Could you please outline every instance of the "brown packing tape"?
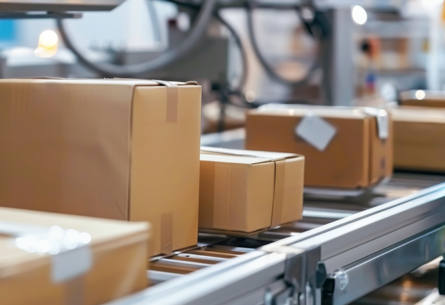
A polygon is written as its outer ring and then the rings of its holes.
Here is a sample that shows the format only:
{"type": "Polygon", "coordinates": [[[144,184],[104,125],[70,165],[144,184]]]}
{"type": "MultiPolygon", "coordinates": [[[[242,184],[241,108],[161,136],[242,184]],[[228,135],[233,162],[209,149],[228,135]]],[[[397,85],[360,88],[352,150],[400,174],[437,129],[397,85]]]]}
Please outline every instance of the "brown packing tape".
{"type": "MultiPolygon", "coordinates": [[[[216,181],[216,163],[212,162],[207,162],[205,166],[210,167],[209,172],[209,177],[213,177],[213,183],[207,185],[211,185],[211,190],[207,189],[213,198],[215,198],[215,190],[217,190],[216,181]]],[[[211,210],[209,211],[208,211],[207,215],[212,215],[212,217],[208,217],[207,221],[209,222],[208,225],[209,227],[214,228],[215,218],[216,217],[214,211],[215,210],[214,205],[215,201],[214,203],[207,206],[211,210]]],[[[201,194],[200,197],[201,199],[201,194]]]]}
{"type": "Polygon", "coordinates": [[[238,227],[241,232],[247,225],[244,220],[246,217],[246,208],[245,204],[248,200],[248,196],[247,192],[248,188],[248,172],[244,165],[225,163],[216,163],[214,170],[213,197],[213,205],[211,213],[213,214],[212,221],[212,227],[216,227],[224,231],[231,230],[230,228],[238,227]]]}
{"type": "Polygon", "coordinates": [[[213,217],[213,224],[219,227],[223,227],[228,226],[229,222],[229,218],[231,191],[230,187],[231,183],[231,164],[217,163],[214,169],[214,192],[213,217]]]}
{"type": "MultiPolygon", "coordinates": [[[[159,80],[150,80],[167,87],[167,102],[166,121],[169,123],[177,123],[178,114],[179,92],[179,86],[195,86],[200,85],[195,81],[186,81],[188,82],[178,84],[171,82],[159,80]]],[[[120,80],[125,80],[125,78],[114,78],[120,80]]]]}
{"type": "Polygon", "coordinates": [[[175,84],[170,82],[157,80],[153,81],[157,82],[162,85],[166,86],[167,92],[167,102],[166,109],[167,107],[166,116],[166,121],[169,123],[175,123],[177,122],[178,114],[178,109],[179,91],[178,86],[175,84]]]}
{"type": "Polygon", "coordinates": [[[173,249],[173,213],[165,213],[161,215],[161,253],[165,254],[169,254],[172,253],[173,249]]]}
{"type": "Polygon", "coordinates": [[[178,84],[166,81],[156,80],[152,80],[159,84],[167,87],[167,104],[166,121],[169,123],[176,123],[178,118],[179,91],[179,86],[186,86],[188,85],[193,86],[200,85],[195,81],[187,81],[186,83],[178,84]]]}
{"type": "Polygon", "coordinates": [[[80,305],[85,304],[85,298],[84,300],[85,292],[85,285],[84,276],[80,276],[73,279],[72,279],[65,283],[66,287],[65,300],[64,304],[69,305],[80,305]]]}
{"type": "Polygon", "coordinates": [[[283,203],[284,199],[285,179],[286,164],[286,160],[275,161],[275,182],[274,195],[272,215],[271,224],[271,228],[275,227],[281,224],[282,214],[283,203]]]}
{"type": "Polygon", "coordinates": [[[171,87],[167,87],[167,106],[166,121],[169,123],[176,123],[178,118],[178,107],[179,91],[177,86],[173,86],[171,87]]]}

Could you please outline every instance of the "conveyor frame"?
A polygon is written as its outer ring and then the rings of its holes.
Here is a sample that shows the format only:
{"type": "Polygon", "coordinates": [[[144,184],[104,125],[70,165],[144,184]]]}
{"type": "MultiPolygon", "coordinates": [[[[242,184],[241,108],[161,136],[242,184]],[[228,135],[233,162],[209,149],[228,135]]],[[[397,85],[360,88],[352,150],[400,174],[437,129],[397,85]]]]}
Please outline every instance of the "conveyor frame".
{"type": "MultiPolygon", "coordinates": [[[[331,302],[324,300],[318,300],[315,304],[347,304],[415,269],[441,255],[445,252],[444,228],[445,214],[445,183],[421,192],[422,197],[414,196],[409,196],[343,219],[347,224],[306,239],[300,235],[299,241],[288,246],[306,252],[318,249],[317,256],[329,276],[335,279],[335,288],[331,302]],[[412,249],[420,245],[415,253],[403,252],[403,249],[412,249]],[[347,287],[341,287],[340,282],[349,279],[347,287]],[[365,214],[371,214],[366,217],[361,217],[365,214]],[[405,202],[397,204],[400,200],[405,202]],[[350,222],[354,218],[358,219],[350,222]]],[[[292,236],[289,241],[285,240],[263,247],[272,251],[276,244],[289,243],[292,236]]],[[[312,269],[306,279],[314,278],[316,270],[312,269]]],[[[333,227],[343,220],[332,223],[333,227]]],[[[316,294],[319,298],[321,290],[316,294]]],[[[313,286],[314,290],[321,288],[313,286]]]]}
{"type": "Polygon", "coordinates": [[[415,269],[445,252],[445,184],[440,184],[407,196],[358,213],[309,231],[275,242],[244,255],[151,288],[122,300],[110,304],[116,305],[170,304],[286,304],[286,300],[293,304],[346,304],[415,269]],[[335,283],[333,293],[322,289],[322,283],[335,283]],[[407,250],[416,251],[412,254],[406,254],[407,250]],[[346,278],[349,285],[343,286],[346,278]]]}
{"type": "Polygon", "coordinates": [[[0,11],[13,12],[45,11],[59,12],[62,11],[108,11],[114,9],[126,0],[37,0],[0,0],[0,11]]]}
{"type": "MultiPolygon", "coordinates": [[[[306,206],[303,214],[310,218],[332,218],[337,220],[300,233],[288,234],[272,230],[261,233],[254,238],[265,240],[281,239],[243,255],[158,285],[124,299],[110,304],[117,305],[168,304],[316,304],[347,304],[388,283],[439,256],[445,252],[445,182],[368,209],[367,205],[362,212],[354,213],[355,204],[350,205],[351,210],[342,210],[333,212],[329,209],[319,209],[315,206],[306,206]],[[407,251],[415,252],[410,255],[407,251]]],[[[238,148],[243,146],[244,134],[243,129],[218,135],[203,136],[203,145],[238,148]]],[[[410,180],[402,177],[397,183],[407,184],[410,180]]],[[[417,183],[424,187],[431,184],[416,179],[417,183]]]]}

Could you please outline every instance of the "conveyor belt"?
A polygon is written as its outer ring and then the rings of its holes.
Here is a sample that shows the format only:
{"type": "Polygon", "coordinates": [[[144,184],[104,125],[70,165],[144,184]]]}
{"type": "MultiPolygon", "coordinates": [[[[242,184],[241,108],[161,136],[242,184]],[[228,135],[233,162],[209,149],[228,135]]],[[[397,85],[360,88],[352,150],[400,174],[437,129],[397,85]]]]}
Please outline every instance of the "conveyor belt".
{"type": "Polygon", "coordinates": [[[445,180],[445,176],[407,173],[395,173],[392,179],[376,187],[358,200],[352,200],[347,196],[317,197],[311,189],[304,203],[303,219],[248,237],[200,234],[198,246],[163,257],[153,258],[148,273],[153,287],[122,300],[112,303],[120,305],[153,304],[285,304],[285,299],[290,295],[299,294],[300,301],[317,304],[347,304],[392,281],[445,252],[445,243],[438,242],[445,234],[445,211],[442,207],[445,195],[445,185],[438,185],[445,180]],[[334,283],[333,291],[329,291],[328,283],[334,283]],[[344,288],[342,282],[348,282],[344,288]]]}
{"type": "Polygon", "coordinates": [[[393,178],[388,182],[379,186],[373,190],[372,195],[367,201],[362,202],[344,203],[340,201],[314,201],[306,200],[302,220],[293,223],[289,223],[265,232],[251,238],[239,238],[220,235],[199,234],[199,247],[177,252],[169,256],[152,258],[149,274],[152,284],[163,282],[231,259],[252,251],[271,242],[296,235],[303,232],[313,229],[372,207],[398,198],[412,194],[418,191],[445,181],[445,176],[409,174],[405,173],[395,173],[393,178]]]}

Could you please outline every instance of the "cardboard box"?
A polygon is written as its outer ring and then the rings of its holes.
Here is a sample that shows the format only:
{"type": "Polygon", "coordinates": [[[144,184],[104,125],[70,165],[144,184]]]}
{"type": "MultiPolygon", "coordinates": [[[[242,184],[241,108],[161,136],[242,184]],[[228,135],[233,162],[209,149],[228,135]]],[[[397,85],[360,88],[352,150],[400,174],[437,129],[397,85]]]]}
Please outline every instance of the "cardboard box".
{"type": "Polygon", "coordinates": [[[154,229],[152,255],[192,246],[197,243],[199,191],[199,162],[201,87],[193,83],[160,83],[155,81],[121,80],[39,80],[12,79],[0,81],[0,206],[121,220],[140,221],[149,221],[154,229]]]}
{"type": "Polygon", "coordinates": [[[412,107],[401,107],[391,110],[394,120],[394,167],[400,169],[445,172],[445,110],[421,108],[415,109],[412,107]]]}
{"type": "Polygon", "coordinates": [[[445,108],[445,92],[435,91],[414,90],[410,91],[405,91],[400,93],[400,104],[403,106],[432,107],[435,108],[445,108]]]}
{"type": "Polygon", "coordinates": [[[17,305],[77,304],[90,305],[101,304],[119,298],[147,287],[146,267],[147,263],[147,246],[149,235],[149,225],[145,223],[131,223],[120,221],[99,219],[5,208],[0,208],[0,304],[17,305]]]}
{"type": "Polygon", "coordinates": [[[392,122],[390,117],[385,110],[370,108],[326,107],[287,105],[271,105],[255,110],[249,111],[247,115],[246,130],[246,149],[275,151],[295,153],[305,156],[305,185],[316,187],[353,189],[368,187],[391,175],[393,166],[392,122]]]}
{"type": "Polygon", "coordinates": [[[293,154],[288,154],[203,147],[201,148],[200,203],[199,228],[250,233],[300,219],[302,216],[303,196],[304,157],[293,154]]]}

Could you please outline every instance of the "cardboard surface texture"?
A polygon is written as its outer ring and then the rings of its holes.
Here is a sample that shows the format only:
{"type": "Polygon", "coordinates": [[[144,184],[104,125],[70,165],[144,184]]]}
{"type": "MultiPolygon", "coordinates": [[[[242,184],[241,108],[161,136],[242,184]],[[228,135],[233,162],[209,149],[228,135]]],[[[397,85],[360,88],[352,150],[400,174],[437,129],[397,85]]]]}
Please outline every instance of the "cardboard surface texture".
{"type": "Polygon", "coordinates": [[[407,107],[402,107],[391,110],[394,120],[394,167],[400,169],[405,169],[427,171],[445,172],[445,110],[435,109],[407,107]]]}
{"type": "Polygon", "coordinates": [[[199,180],[199,153],[200,131],[201,87],[194,83],[170,83],[140,80],[39,80],[12,79],[0,81],[0,174],[0,206],[132,221],[149,221],[154,229],[152,255],[192,246],[197,243],[199,180]]]}
{"type": "MultiPolygon", "coordinates": [[[[147,286],[146,270],[147,258],[147,247],[150,226],[146,223],[130,223],[122,221],[99,219],[5,208],[0,208],[0,304],[23,305],[71,304],[98,305],[143,289],[147,286]],[[89,234],[90,238],[89,242],[71,250],[50,254],[46,252],[36,253],[31,253],[31,247],[27,250],[19,248],[19,239],[30,235],[43,241],[42,236],[51,236],[46,242],[50,244],[57,240],[51,235],[39,235],[38,232],[45,232],[54,226],[58,226],[60,230],[70,230],[89,234]],[[80,273],[70,277],[65,276],[75,267],[79,267],[85,258],[82,253],[89,255],[90,262],[80,273]],[[59,280],[54,277],[55,273],[66,277],[59,280]],[[12,226],[14,230],[7,230],[12,226]]],[[[68,234],[58,239],[62,244],[73,238],[67,239],[68,234]]]]}
{"type": "Polygon", "coordinates": [[[445,108],[445,92],[435,91],[413,90],[411,91],[407,91],[401,92],[400,97],[400,104],[404,106],[429,107],[432,108],[445,108]]]}
{"type": "Polygon", "coordinates": [[[302,216],[303,196],[304,157],[293,154],[288,154],[201,147],[200,203],[199,228],[250,233],[300,219],[302,216]]]}
{"type": "Polygon", "coordinates": [[[369,187],[383,179],[392,175],[393,161],[392,122],[390,115],[383,109],[384,113],[374,109],[343,107],[326,107],[291,105],[273,106],[269,105],[256,110],[248,111],[246,125],[246,149],[294,153],[305,156],[305,185],[315,187],[352,189],[369,187]],[[329,126],[330,137],[323,150],[318,148],[300,136],[296,132],[302,121],[309,116],[317,116],[321,120],[325,121],[324,126],[329,126]],[[382,118],[377,119],[381,114],[382,118]]]}

